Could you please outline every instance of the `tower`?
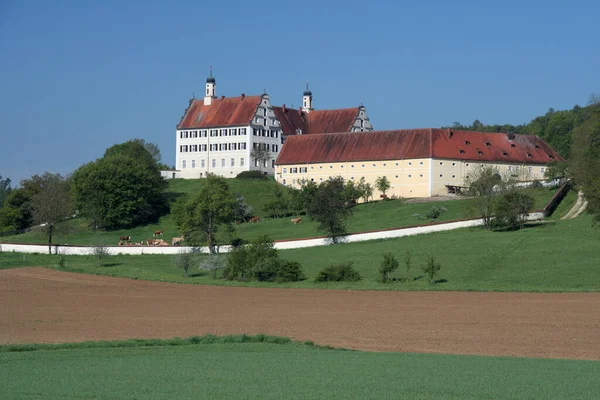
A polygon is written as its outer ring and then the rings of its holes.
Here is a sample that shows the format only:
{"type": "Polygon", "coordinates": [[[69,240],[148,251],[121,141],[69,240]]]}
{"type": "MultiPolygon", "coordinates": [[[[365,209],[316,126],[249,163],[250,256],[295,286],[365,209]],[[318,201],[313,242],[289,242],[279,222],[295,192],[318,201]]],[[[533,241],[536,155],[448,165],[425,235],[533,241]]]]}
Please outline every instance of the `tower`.
{"type": "Polygon", "coordinates": [[[216,81],[212,74],[212,66],[210,69],[210,74],[208,78],[206,80],[206,88],[204,100],[204,105],[211,105],[214,98],[216,98],[215,90],[216,88],[216,81]]]}
{"type": "Polygon", "coordinates": [[[308,83],[306,85],[306,89],[303,94],[302,111],[309,113],[312,109],[313,111],[312,100],[313,102],[312,92],[309,90],[308,83]]]}

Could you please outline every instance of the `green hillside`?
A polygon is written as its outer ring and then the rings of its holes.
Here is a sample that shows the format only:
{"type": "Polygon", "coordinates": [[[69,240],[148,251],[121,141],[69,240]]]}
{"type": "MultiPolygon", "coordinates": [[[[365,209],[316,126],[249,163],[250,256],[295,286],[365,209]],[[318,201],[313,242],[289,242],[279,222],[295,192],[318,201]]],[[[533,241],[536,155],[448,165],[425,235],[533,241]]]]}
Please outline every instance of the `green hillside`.
{"type": "MultiPolygon", "coordinates": [[[[426,215],[434,205],[448,208],[438,220],[439,222],[473,217],[477,216],[469,208],[467,199],[428,202],[379,201],[358,205],[353,216],[348,220],[348,229],[350,233],[410,226],[429,223],[415,217],[415,214],[426,215]]],[[[180,233],[172,216],[168,215],[161,218],[157,223],[123,230],[93,232],[82,219],[74,219],[64,224],[65,229],[54,237],[54,243],[62,244],[85,245],[101,241],[106,244],[116,245],[121,235],[132,236],[132,241],[137,242],[152,238],[153,231],[164,230],[164,239],[168,241],[173,237],[179,237],[180,233]]],[[[306,216],[302,216],[303,224],[295,225],[290,222],[290,217],[276,219],[263,217],[260,223],[252,224],[243,224],[236,228],[236,233],[240,238],[250,241],[266,233],[276,240],[313,237],[323,235],[317,229],[315,223],[306,216]]],[[[289,190],[273,181],[227,179],[232,193],[240,193],[255,210],[255,215],[264,217],[264,204],[273,198],[277,187],[289,190]]],[[[187,196],[199,190],[205,180],[169,180],[169,194],[175,199],[187,196]]],[[[25,234],[0,237],[1,242],[45,243],[46,239],[39,231],[33,230],[25,234]]],[[[529,189],[529,193],[535,198],[535,209],[542,209],[554,193],[553,189],[529,189]]],[[[225,235],[221,235],[220,243],[229,243],[231,239],[225,235]]]]}

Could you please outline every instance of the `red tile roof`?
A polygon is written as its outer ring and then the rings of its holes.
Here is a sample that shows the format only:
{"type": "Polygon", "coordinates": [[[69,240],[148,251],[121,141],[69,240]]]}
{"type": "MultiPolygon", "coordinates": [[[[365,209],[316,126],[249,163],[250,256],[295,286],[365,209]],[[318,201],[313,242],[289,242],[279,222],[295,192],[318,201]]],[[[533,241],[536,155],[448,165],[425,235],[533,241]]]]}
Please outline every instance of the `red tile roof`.
{"type": "Polygon", "coordinates": [[[430,158],[469,160],[476,161],[543,164],[553,161],[565,161],[538,136],[524,135],[514,135],[511,140],[508,134],[462,131],[455,131],[444,129],[414,129],[404,130],[322,134],[289,136],[276,161],[277,165],[354,161],[394,160],[399,159],[430,158]]]}
{"type": "Polygon", "coordinates": [[[241,97],[221,98],[213,99],[211,106],[204,106],[204,99],[196,99],[192,101],[177,129],[205,128],[216,127],[233,126],[248,125],[251,121],[261,100],[261,96],[239,96],[241,97]]]}
{"type": "Polygon", "coordinates": [[[335,132],[349,132],[358,114],[358,107],[354,108],[327,110],[313,110],[308,113],[303,112],[296,109],[287,109],[283,107],[273,107],[276,116],[282,124],[282,128],[285,135],[295,135],[298,128],[302,130],[302,134],[334,133],[335,132]]]}

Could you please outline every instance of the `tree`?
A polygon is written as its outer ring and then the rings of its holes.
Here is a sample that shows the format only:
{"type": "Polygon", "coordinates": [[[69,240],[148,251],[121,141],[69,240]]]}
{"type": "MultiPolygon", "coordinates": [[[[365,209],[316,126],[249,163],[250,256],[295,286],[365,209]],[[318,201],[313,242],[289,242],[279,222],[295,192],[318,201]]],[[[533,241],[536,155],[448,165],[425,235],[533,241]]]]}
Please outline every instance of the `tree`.
{"type": "Polygon", "coordinates": [[[209,257],[205,257],[200,261],[199,270],[209,272],[212,274],[213,279],[217,279],[217,271],[224,269],[224,260],[217,256],[211,256],[209,257]]]}
{"type": "Polygon", "coordinates": [[[339,177],[333,177],[319,184],[318,189],[309,207],[309,215],[318,222],[318,229],[323,232],[331,239],[333,243],[337,243],[339,238],[346,235],[346,223],[347,219],[352,213],[352,208],[347,207],[347,202],[343,195],[344,185],[343,178],[339,177]]]}
{"type": "Polygon", "coordinates": [[[391,185],[387,177],[386,176],[382,176],[377,178],[375,184],[377,189],[385,196],[386,196],[386,191],[390,189],[391,185]]]}
{"type": "Polygon", "coordinates": [[[245,222],[254,216],[254,208],[247,204],[247,203],[242,195],[236,193],[236,205],[234,211],[235,222],[241,221],[245,222]]]}
{"type": "Polygon", "coordinates": [[[405,253],[405,257],[404,259],[406,270],[407,276],[406,280],[409,281],[411,280],[410,270],[411,270],[413,262],[413,252],[407,249],[405,253]]]}
{"type": "Polygon", "coordinates": [[[287,197],[281,188],[282,187],[277,187],[275,190],[273,199],[266,202],[263,207],[265,211],[271,216],[277,218],[287,215],[289,213],[290,203],[287,197]]]}
{"type": "Polygon", "coordinates": [[[381,280],[384,284],[391,280],[391,274],[399,267],[399,263],[395,256],[391,253],[385,253],[382,260],[379,271],[381,280]]]}
{"type": "Polygon", "coordinates": [[[436,261],[434,257],[430,255],[431,256],[428,256],[426,261],[422,268],[423,271],[429,279],[429,281],[431,284],[435,283],[435,278],[436,274],[440,271],[441,267],[440,263],[436,261]]]}
{"type": "Polygon", "coordinates": [[[272,156],[270,152],[266,147],[259,143],[257,143],[255,147],[251,150],[250,157],[257,163],[261,172],[264,164],[271,160],[272,156]]]}
{"type": "Polygon", "coordinates": [[[373,188],[370,184],[366,182],[364,177],[362,177],[359,182],[357,186],[357,188],[361,194],[361,198],[362,198],[364,202],[368,202],[369,200],[373,195],[373,188]]]}
{"type": "Polygon", "coordinates": [[[167,183],[160,175],[158,166],[154,158],[146,149],[139,139],[115,145],[107,149],[104,156],[79,168],[72,176],[74,197],[80,214],[87,219],[93,228],[109,229],[128,228],[155,221],[168,211],[168,199],[166,193],[167,183]]]}
{"type": "Polygon", "coordinates": [[[92,255],[96,260],[98,268],[102,264],[103,260],[110,256],[110,250],[100,238],[97,238],[95,243],[92,246],[90,250],[90,255],[92,255]]]}
{"type": "Polygon", "coordinates": [[[476,131],[481,129],[485,126],[484,125],[482,122],[477,119],[472,123],[472,129],[476,131]]]}
{"type": "Polygon", "coordinates": [[[512,189],[498,197],[495,206],[495,213],[498,224],[505,226],[514,227],[518,226],[522,229],[529,213],[534,205],[534,198],[520,190],[512,189]]]}
{"type": "Polygon", "coordinates": [[[194,252],[190,250],[186,249],[182,249],[179,253],[172,256],[172,263],[174,267],[179,269],[183,269],[185,278],[189,277],[188,276],[188,272],[193,265],[196,258],[196,256],[194,252]]]}
{"type": "Polygon", "coordinates": [[[142,145],[147,152],[151,155],[154,160],[156,164],[161,164],[162,157],[161,154],[160,149],[157,145],[153,143],[147,142],[143,139],[133,139],[133,142],[136,142],[142,145]]]}
{"type": "Polygon", "coordinates": [[[38,224],[48,239],[48,246],[49,254],[52,254],[52,240],[53,236],[60,228],[59,223],[63,221],[71,215],[70,186],[68,181],[58,174],[45,173],[41,178],[40,191],[32,197],[31,201],[34,223],[38,224]]]}
{"type": "Polygon", "coordinates": [[[469,206],[473,208],[478,217],[482,219],[486,229],[490,230],[494,209],[496,190],[497,185],[501,183],[501,176],[497,167],[483,164],[485,165],[478,165],[470,170],[467,177],[466,182],[469,188],[467,193],[474,198],[469,202],[469,206]]]}
{"type": "Polygon", "coordinates": [[[570,177],[568,166],[567,162],[559,162],[555,161],[550,163],[544,174],[544,178],[548,180],[557,180],[560,182],[562,182],[570,177]]]}
{"type": "Polygon", "coordinates": [[[346,200],[346,204],[350,206],[354,206],[361,197],[362,193],[358,188],[356,184],[352,180],[348,180],[344,185],[343,196],[346,200]]]}
{"type": "Polygon", "coordinates": [[[187,241],[193,245],[207,244],[211,254],[215,254],[215,236],[220,226],[229,225],[234,222],[235,218],[234,211],[236,207],[237,203],[231,194],[225,179],[213,174],[208,174],[205,183],[197,194],[187,201],[179,204],[175,212],[175,217],[181,231],[185,236],[187,241]]]}
{"type": "Polygon", "coordinates": [[[9,178],[3,179],[1,175],[0,176],[0,208],[3,206],[5,199],[10,192],[11,190],[11,181],[9,178]]]}
{"type": "Polygon", "coordinates": [[[318,185],[313,181],[303,180],[301,183],[300,189],[293,191],[293,207],[296,211],[307,214],[309,206],[311,203],[318,189],[318,185]]]}
{"type": "Polygon", "coordinates": [[[6,197],[4,205],[0,210],[0,231],[22,230],[30,227],[33,223],[33,217],[31,203],[31,195],[27,190],[23,188],[13,189],[6,197]]]}

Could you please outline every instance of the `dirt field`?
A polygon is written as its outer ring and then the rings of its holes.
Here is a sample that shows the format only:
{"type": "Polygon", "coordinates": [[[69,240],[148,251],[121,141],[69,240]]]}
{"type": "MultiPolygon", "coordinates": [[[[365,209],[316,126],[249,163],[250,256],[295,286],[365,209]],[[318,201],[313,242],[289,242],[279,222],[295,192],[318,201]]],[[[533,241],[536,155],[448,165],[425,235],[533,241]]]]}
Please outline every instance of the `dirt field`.
{"type": "Polygon", "coordinates": [[[560,294],[473,293],[453,292],[380,292],[239,288],[168,284],[68,273],[38,268],[0,270],[0,343],[53,342],[186,336],[206,334],[260,333],[283,336],[341,347],[367,350],[586,359],[600,360],[600,293],[560,294]]]}

